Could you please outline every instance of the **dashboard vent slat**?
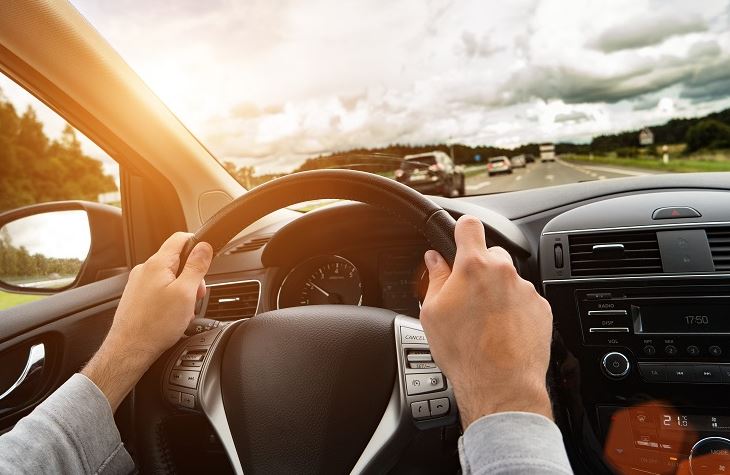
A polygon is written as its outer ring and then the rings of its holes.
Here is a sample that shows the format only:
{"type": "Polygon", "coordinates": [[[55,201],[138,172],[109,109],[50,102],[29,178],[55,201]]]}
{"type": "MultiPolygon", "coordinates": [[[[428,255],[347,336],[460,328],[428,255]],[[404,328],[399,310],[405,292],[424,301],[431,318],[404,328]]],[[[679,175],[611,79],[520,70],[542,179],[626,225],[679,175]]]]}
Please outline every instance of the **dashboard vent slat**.
{"type": "Polygon", "coordinates": [[[715,271],[730,271],[730,228],[708,228],[706,231],[712,257],[715,269],[715,271]]]}
{"type": "Polygon", "coordinates": [[[253,238],[246,241],[245,242],[225,251],[226,255],[242,253],[248,252],[260,249],[268,243],[271,237],[267,237],[253,238]]]}
{"type": "Polygon", "coordinates": [[[255,316],[258,306],[260,290],[260,285],[258,281],[244,281],[239,282],[211,285],[209,298],[205,316],[212,319],[224,321],[245,318],[249,318],[255,316]]]}
{"type": "Polygon", "coordinates": [[[569,252],[572,276],[588,276],[662,273],[662,265],[658,242],[655,231],[600,233],[569,236],[569,252]],[[615,244],[618,251],[609,253],[599,252],[599,248],[607,246],[615,244]]]}

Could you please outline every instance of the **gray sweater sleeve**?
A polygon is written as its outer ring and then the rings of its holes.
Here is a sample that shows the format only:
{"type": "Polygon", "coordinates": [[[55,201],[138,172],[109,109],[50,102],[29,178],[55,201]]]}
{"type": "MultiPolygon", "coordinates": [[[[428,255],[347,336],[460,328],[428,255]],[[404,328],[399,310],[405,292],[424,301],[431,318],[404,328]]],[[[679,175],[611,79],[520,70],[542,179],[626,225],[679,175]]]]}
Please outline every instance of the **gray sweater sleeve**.
{"type": "Polygon", "coordinates": [[[13,429],[0,437],[0,474],[51,474],[66,473],[89,474],[124,474],[132,472],[135,468],[132,460],[122,443],[107,399],[94,383],[82,374],[75,374],[31,413],[17,423],[13,429]]]}
{"type": "Polygon", "coordinates": [[[482,417],[470,425],[459,441],[459,454],[464,475],[491,474],[573,474],[564,446],[561,433],[555,423],[542,415],[522,412],[505,412],[482,417]]]}

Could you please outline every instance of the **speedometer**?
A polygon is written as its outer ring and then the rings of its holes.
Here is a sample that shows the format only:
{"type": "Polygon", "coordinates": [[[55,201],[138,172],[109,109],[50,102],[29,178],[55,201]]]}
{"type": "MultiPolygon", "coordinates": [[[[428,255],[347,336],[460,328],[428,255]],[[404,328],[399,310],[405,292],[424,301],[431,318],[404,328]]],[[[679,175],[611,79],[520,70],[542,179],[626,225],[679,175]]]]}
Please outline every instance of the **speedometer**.
{"type": "Polygon", "coordinates": [[[358,269],[348,260],[338,255],[327,255],[312,258],[296,266],[285,278],[279,290],[277,301],[277,308],[284,308],[296,306],[331,304],[360,305],[362,301],[362,286],[358,269]]]}

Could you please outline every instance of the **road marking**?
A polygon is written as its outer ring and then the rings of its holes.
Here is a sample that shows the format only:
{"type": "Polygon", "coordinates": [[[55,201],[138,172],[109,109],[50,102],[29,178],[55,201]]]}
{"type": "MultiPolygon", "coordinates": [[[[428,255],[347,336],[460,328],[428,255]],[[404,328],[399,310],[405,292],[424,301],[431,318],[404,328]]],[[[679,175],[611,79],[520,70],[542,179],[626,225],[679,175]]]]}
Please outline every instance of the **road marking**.
{"type": "Polygon", "coordinates": [[[650,173],[640,171],[609,167],[595,166],[584,166],[584,167],[590,170],[594,170],[599,172],[610,173],[621,174],[629,176],[643,176],[650,175],[650,173]]]}
{"type": "Polygon", "coordinates": [[[546,175],[545,178],[546,180],[550,180],[550,181],[554,180],[554,175],[550,174],[546,175]]]}
{"type": "Polygon", "coordinates": [[[519,176],[516,176],[515,180],[518,181],[522,179],[524,177],[521,175],[517,175],[519,176]]]}
{"type": "Polygon", "coordinates": [[[475,185],[468,185],[466,188],[469,190],[477,190],[490,185],[491,183],[491,181],[484,181],[486,182],[482,182],[475,185]]]}

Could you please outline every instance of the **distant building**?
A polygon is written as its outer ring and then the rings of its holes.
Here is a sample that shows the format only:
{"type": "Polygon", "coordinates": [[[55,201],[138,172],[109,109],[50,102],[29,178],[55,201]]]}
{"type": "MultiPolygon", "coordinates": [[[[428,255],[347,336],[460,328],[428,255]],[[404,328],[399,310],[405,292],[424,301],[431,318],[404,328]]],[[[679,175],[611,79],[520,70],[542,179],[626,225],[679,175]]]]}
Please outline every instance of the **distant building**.
{"type": "Polygon", "coordinates": [[[639,136],[639,144],[642,146],[646,146],[653,145],[654,141],[654,135],[649,128],[645,128],[640,131],[639,136]]]}

